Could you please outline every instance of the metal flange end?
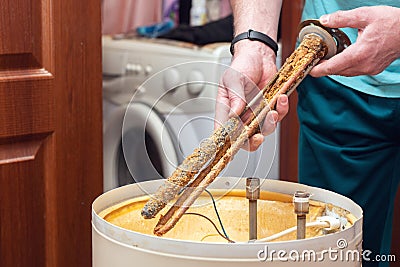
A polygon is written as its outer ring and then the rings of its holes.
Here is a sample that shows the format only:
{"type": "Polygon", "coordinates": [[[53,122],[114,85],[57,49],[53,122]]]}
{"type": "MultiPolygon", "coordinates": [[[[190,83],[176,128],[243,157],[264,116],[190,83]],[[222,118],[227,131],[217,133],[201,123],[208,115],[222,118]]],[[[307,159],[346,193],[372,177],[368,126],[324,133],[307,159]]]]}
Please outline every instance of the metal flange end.
{"type": "Polygon", "coordinates": [[[322,38],[326,45],[327,45],[328,51],[324,58],[324,59],[328,59],[341,52],[350,45],[351,45],[351,41],[345,33],[339,29],[335,28],[331,28],[324,26],[318,20],[312,19],[314,20],[306,20],[300,23],[299,28],[299,33],[298,37],[301,42],[307,34],[315,34],[322,38]]]}

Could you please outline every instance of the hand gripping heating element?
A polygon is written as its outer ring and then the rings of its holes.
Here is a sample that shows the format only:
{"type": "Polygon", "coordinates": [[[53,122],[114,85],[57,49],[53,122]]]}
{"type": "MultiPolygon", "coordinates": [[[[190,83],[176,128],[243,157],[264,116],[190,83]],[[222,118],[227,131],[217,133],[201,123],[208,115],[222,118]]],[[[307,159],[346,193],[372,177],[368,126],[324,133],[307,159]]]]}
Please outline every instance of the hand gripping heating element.
{"type": "Polygon", "coordinates": [[[246,115],[246,120],[242,121],[240,117],[233,117],[222,126],[214,131],[212,135],[197,148],[183,162],[158,190],[144,206],[141,213],[144,218],[154,218],[167,204],[181,193],[176,201],[166,213],[161,216],[154,230],[155,234],[160,236],[171,230],[187,210],[207,187],[212,183],[230,161],[236,153],[250,137],[259,132],[267,113],[274,108],[279,94],[290,94],[321,59],[330,57],[340,52],[351,43],[341,30],[328,28],[321,25],[318,20],[311,20],[302,22],[299,36],[300,44],[296,50],[288,57],[283,65],[271,80],[247,106],[242,114],[250,112],[250,116],[246,115]]]}

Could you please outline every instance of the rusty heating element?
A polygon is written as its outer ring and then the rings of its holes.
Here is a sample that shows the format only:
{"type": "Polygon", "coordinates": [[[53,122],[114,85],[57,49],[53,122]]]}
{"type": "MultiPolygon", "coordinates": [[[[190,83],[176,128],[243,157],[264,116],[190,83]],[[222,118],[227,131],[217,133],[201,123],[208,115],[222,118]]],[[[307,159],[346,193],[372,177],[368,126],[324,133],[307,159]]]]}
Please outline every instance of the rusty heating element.
{"type": "Polygon", "coordinates": [[[190,155],[183,162],[157,191],[144,206],[141,213],[144,218],[148,219],[153,218],[165,207],[167,203],[175,198],[181,190],[185,189],[171,208],[165,214],[161,216],[154,230],[155,234],[160,236],[171,230],[187,210],[201,194],[215,179],[249,138],[259,132],[263,122],[268,112],[275,108],[276,100],[280,94],[290,94],[305,77],[313,67],[334,48],[336,53],[340,52],[339,45],[342,41],[334,36],[316,21],[310,21],[310,23],[302,25],[303,33],[299,47],[292,53],[281,68],[266,86],[256,97],[259,101],[251,101],[258,104],[253,110],[250,104],[246,107],[245,113],[251,109],[250,115],[243,123],[239,116],[230,119],[223,125],[214,131],[211,136],[207,139],[190,155]]]}

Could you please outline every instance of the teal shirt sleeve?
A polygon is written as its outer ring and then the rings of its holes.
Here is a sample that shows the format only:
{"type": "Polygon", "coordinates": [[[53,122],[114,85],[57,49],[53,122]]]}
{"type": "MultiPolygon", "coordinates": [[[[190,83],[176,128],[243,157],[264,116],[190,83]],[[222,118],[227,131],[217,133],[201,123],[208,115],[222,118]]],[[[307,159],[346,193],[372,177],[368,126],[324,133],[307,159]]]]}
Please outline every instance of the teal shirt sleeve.
{"type": "MultiPolygon", "coordinates": [[[[344,85],[354,89],[368,94],[382,97],[399,98],[400,96],[400,58],[391,63],[384,71],[377,75],[369,76],[371,75],[365,75],[352,77],[348,77],[333,75],[328,77],[344,85]]],[[[302,20],[307,19],[317,19],[322,15],[332,13],[339,10],[348,10],[363,6],[386,5],[400,8],[400,1],[391,0],[387,1],[351,0],[353,1],[343,0],[306,0],[306,1],[303,11],[302,20]]],[[[349,37],[353,44],[356,41],[358,32],[357,29],[346,28],[342,29],[349,37]]]]}

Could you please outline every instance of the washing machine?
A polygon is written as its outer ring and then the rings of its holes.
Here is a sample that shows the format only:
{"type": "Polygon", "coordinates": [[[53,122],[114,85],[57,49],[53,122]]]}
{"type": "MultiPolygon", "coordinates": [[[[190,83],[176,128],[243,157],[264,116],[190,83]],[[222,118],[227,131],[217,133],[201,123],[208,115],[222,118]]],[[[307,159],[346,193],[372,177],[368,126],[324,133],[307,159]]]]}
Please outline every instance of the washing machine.
{"type": "MultiPolygon", "coordinates": [[[[104,191],[126,184],[148,180],[167,178],[179,165],[213,130],[215,101],[219,79],[230,63],[229,43],[219,43],[199,47],[192,44],[170,40],[135,38],[114,38],[110,36],[103,36],[103,125],[104,191]]],[[[244,150],[239,152],[221,175],[228,176],[253,176],[264,177],[266,173],[260,173],[274,165],[273,160],[261,157],[262,150],[266,156],[276,153],[276,137],[273,142],[266,142],[269,148],[250,153],[244,150]]]]}

